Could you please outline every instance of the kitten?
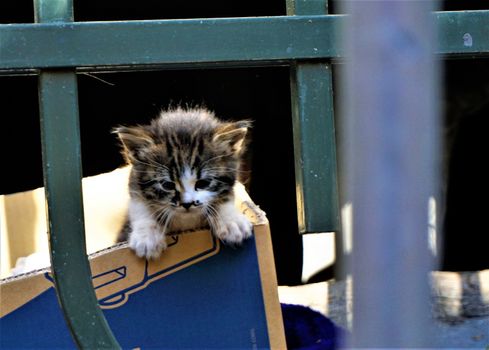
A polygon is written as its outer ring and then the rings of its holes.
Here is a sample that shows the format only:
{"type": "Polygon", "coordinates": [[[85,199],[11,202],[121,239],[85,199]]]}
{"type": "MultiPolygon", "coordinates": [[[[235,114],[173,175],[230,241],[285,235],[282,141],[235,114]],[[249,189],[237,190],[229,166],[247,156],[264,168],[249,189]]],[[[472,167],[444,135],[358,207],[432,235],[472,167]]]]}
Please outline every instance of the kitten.
{"type": "Polygon", "coordinates": [[[122,126],[115,129],[123,146],[123,152],[127,161],[132,165],[129,183],[130,199],[127,222],[124,229],[129,246],[139,257],[158,258],[167,245],[165,237],[167,233],[198,228],[209,225],[213,234],[225,244],[238,245],[251,235],[251,222],[234,206],[234,192],[233,187],[237,179],[239,165],[244,149],[244,140],[250,125],[250,121],[224,122],[218,120],[212,112],[202,108],[188,109],[177,108],[163,112],[148,125],[129,127],[122,126]]]}

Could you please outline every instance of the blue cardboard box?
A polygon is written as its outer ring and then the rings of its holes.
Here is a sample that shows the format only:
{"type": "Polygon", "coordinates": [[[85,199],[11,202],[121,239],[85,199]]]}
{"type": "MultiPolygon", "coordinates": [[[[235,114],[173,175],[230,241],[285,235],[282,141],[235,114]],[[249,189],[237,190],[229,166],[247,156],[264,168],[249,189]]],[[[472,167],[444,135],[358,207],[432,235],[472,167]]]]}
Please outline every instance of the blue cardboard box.
{"type": "MultiPolygon", "coordinates": [[[[241,247],[233,248],[222,245],[207,229],[171,236],[169,242],[169,247],[158,261],[148,261],[136,257],[124,243],[90,256],[92,279],[99,303],[116,337],[123,348],[160,349],[204,348],[245,349],[286,348],[268,223],[261,211],[248,201],[243,203],[242,210],[254,221],[254,236],[241,247]]],[[[75,348],[56,298],[53,281],[49,269],[3,280],[0,286],[1,307],[0,330],[0,348],[75,348]]]]}

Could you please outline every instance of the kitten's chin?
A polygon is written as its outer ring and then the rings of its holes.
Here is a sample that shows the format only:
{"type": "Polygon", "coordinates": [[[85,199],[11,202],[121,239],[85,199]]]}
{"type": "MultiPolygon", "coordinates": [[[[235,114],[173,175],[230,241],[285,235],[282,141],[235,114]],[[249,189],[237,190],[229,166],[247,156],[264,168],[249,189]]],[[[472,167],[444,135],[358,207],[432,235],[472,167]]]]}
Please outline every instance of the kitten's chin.
{"type": "Polygon", "coordinates": [[[188,209],[178,207],[174,209],[175,213],[179,215],[189,216],[190,215],[202,215],[202,209],[198,207],[192,207],[188,209]]]}
{"type": "Polygon", "coordinates": [[[189,210],[182,208],[177,208],[175,211],[175,215],[173,215],[170,226],[170,231],[180,231],[191,230],[201,228],[205,226],[206,224],[205,218],[202,212],[201,208],[190,208],[189,210]]]}

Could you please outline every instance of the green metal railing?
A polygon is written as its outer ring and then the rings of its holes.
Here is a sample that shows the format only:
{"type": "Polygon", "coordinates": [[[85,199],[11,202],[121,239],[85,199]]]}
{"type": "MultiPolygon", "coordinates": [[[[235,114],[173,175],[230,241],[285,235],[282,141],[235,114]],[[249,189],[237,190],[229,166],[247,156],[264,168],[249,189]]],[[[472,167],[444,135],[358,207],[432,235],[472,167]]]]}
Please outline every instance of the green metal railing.
{"type": "MultiPolygon", "coordinates": [[[[338,188],[336,174],[336,149],[333,106],[333,80],[331,62],[325,61],[315,62],[297,60],[291,63],[291,71],[290,75],[295,162],[296,191],[299,229],[301,233],[310,232],[330,232],[339,230],[338,188]]],[[[328,12],[327,1],[300,1],[288,0],[287,5],[287,15],[299,16],[324,15],[328,12]]],[[[329,36],[335,39],[337,29],[329,31],[329,36]]],[[[312,46],[312,50],[319,50],[317,46],[312,46]]]]}
{"type": "MultiPolygon", "coordinates": [[[[342,57],[342,50],[337,41],[337,34],[347,18],[339,15],[298,15],[254,18],[201,19],[185,20],[159,20],[116,22],[68,22],[0,25],[1,42],[0,63],[0,74],[24,73],[47,68],[71,68],[88,71],[115,70],[139,70],[148,65],[153,67],[174,68],[217,66],[288,65],[294,61],[313,60],[328,60],[342,57]]],[[[489,53],[488,11],[436,12],[434,18],[441,34],[437,51],[442,54],[459,57],[472,57],[489,53]],[[468,33],[472,38],[472,45],[462,37],[468,33]]]]}
{"type": "MultiPolygon", "coordinates": [[[[73,0],[35,0],[36,23],[0,25],[0,75],[39,75],[39,89],[42,129],[44,175],[47,198],[52,266],[58,295],[66,319],[77,345],[82,348],[119,347],[97,303],[91,283],[89,265],[86,257],[81,182],[80,138],[79,134],[76,73],[115,70],[142,70],[148,67],[165,69],[194,67],[269,66],[286,65],[291,67],[291,84],[299,224],[301,233],[339,231],[339,224],[331,60],[342,58],[342,48],[338,45],[337,34],[347,18],[337,15],[327,15],[327,0],[287,0],[287,16],[252,18],[129,21],[117,22],[73,22],[73,0]]],[[[458,12],[435,13],[433,17],[440,34],[437,53],[453,57],[471,57],[489,55],[489,11],[463,11],[458,12]]]]}
{"type": "MultiPolygon", "coordinates": [[[[67,69],[44,70],[39,73],[39,93],[44,180],[48,209],[48,221],[52,270],[59,302],[64,312],[65,319],[77,345],[82,348],[118,348],[119,346],[98,304],[92,284],[91,273],[86,254],[83,205],[81,183],[82,178],[77,86],[76,71],[72,68],[67,69]]],[[[45,0],[34,0],[36,22],[43,23],[69,22],[73,20],[72,0],[57,1],[45,0]]]]}

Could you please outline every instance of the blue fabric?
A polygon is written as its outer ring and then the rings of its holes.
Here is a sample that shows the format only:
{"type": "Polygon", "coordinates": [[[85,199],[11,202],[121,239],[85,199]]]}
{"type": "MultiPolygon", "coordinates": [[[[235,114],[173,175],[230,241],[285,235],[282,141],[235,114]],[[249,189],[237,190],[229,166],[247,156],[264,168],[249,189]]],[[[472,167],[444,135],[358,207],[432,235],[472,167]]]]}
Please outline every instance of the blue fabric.
{"type": "Polygon", "coordinates": [[[281,304],[285,330],[286,340],[288,349],[317,350],[332,350],[338,348],[338,343],[342,330],[338,327],[330,320],[322,314],[307,307],[299,305],[281,304]]]}

